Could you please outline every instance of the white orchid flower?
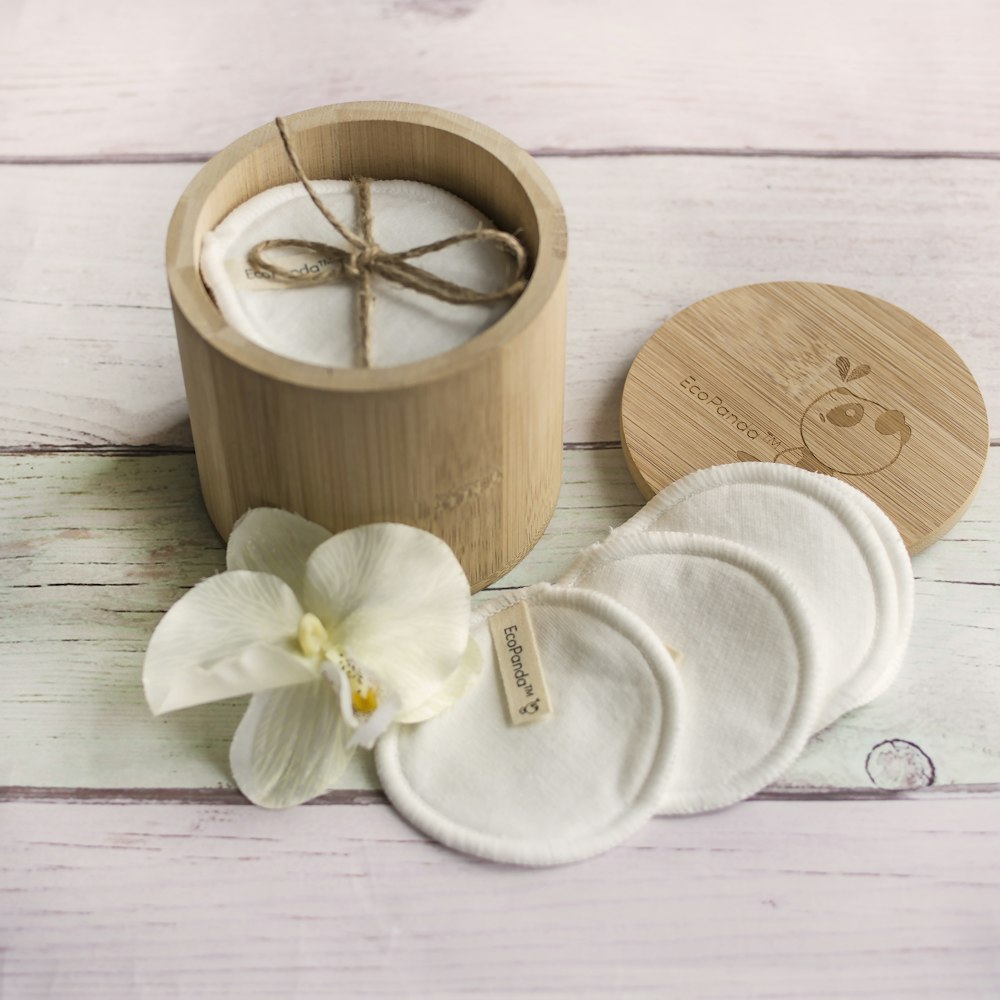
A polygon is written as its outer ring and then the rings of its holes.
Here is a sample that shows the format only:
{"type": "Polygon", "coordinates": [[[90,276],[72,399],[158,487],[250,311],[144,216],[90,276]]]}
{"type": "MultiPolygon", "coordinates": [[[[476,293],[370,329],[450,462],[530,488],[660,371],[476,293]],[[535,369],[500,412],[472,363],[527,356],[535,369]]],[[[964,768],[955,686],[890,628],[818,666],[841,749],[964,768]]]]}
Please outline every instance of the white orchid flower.
{"type": "Polygon", "coordinates": [[[167,612],[152,635],[145,658],[142,683],[153,714],[248,694],[254,695],[231,743],[230,760],[237,786],[254,803],[275,809],[299,804],[328,790],[342,773],[356,746],[370,747],[389,724],[422,722],[457,700],[481,668],[478,647],[469,639],[470,595],[468,580],[448,545],[430,533],[400,524],[368,525],[336,534],[284,510],[262,508],[250,511],[235,525],[227,547],[227,570],[196,585],[167,612]]]}

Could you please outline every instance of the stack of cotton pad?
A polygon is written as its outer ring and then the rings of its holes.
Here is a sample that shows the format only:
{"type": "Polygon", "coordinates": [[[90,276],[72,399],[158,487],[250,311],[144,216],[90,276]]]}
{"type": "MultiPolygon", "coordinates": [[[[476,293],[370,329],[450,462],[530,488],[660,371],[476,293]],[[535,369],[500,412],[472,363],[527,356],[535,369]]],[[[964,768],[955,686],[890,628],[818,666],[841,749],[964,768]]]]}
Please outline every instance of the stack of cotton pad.
{"type": "Polygon", "coordinates": [[[895,527],[869,498],[838,480],[783,464],[739,463],[695,472],[664,490],[606,540],[585,551],[557,585],[510,593],[482,611],[473,628],[488,665],[472,693],[440,716],[418,726],[396,728],[377,745],[376,761],[387,796],[415,826],[455,848],[492,859],[527,864],[550,864],[579,859],[620,841],[651,813],[686,814],[728,806],[761,790],[795,760],[812,734],[885,690],[899,671],[912,619],[913,581],[908,555],[895,527]],[[507,721],[487,624],[490,614],[520,599],[534,615],[555,714],[536,723],[513,728],[507,721]]]}
{"type": "MultiPolygon", "coordinates": [[[[346,242],[321,215],[300,183],[294,183],[267,189],[236,208],[203,239],[200,263],[202,275],[226,321],[246,337],[273,353],[324,367],[350,367],[355,364],[357,333],[357,287],[353,281],[292,286],[277,284],[247,265],[247,252],[260,241],[290,237],[347,248],[346,242]]],[[[376,366],[402,365],[451,350],[486,329],[510,307],[512,301],[456,306],[379,279],[375,286],[376,307],[373,313],[372,363],[376,366]]],[[[373,234],[379,245],[395,253],[491,224],[485,216],[458,197],[430,185],[412,181],[394,180],[371,182],[373,234]]],[[[509,256],[486,244],[473,241],[440,250],[418,261],[420,267],[457,284],[485,291],[504,287],[511,278],[513,266],[509,256]]],[[[357,214],[355,191],[349,181],[319,180],[313,186],[331,212],[354,230],[357,214]]],[[[271,250],[270,257],[291,268],[320,268],[315,253],[271,250]]]]}
{"type": "MultiPolygon", "coordinates": [[[[697,471],[662,491],[635,516],[611,534],[614,539],[652,532],[694,532],[729,539],[751,548],[784,573],[804,603],[820,650],[820,704],[812,731],[818,731],[849,710],[869,702],[889,687],[899,670],[911,626],[913,607],[913,578],[909,556],[895,526],[867,495],[835,478],[783,465],[767,463],[738,463],[697,471]]],[[[579,562],[568,575],[579,574],[579,562]]],[[[582,561],[594,560],[593,550],[582,561]]]]}
{"type": "Polygon", "coordinates": [[[677,778],[668,790],[660,812],[681,813],[716,808],[750,796],[776,777],[800,754],[807,738],[846,712],[873,699],[890,685],[901,665],[912,619],[913,581],[908,554],[894,525],[868,497],[836,479],[794,467],[767,463],[738,463],[697,471],[665,489],[603,543],[585,552],[561,583],[596,590],[623,602],[651,625],[665,643],[685,655],[685,703],[688,740],[682,745],[677,778]],[[761,634],[760,622],[723,597],[723,571],[690,568],[686,580],[674,566],[677,547],[688,546],[699,554],[725,541],[745,555],[753,554],[786,584],[788,607],[797,608],[812,656],[802,658],[803,684],[813,695],[798,700],[791,722],[762,699],[762,692],[778,683],[778,669],[765,669],[754,680],[745,676],[761,634]],[[703,619],[716,648],[711,666],[702,661],[708,644],[690,629],[689,590],[696,583],[704,591],[703,619]],[[637,554],[665,546],[671,538],[673,549],[657,558],[637,554]],[[732,769],[714,742],[724,747],[743,767],[732,769]],[[700,766],[684,767],[687,757],[700,766]]]}

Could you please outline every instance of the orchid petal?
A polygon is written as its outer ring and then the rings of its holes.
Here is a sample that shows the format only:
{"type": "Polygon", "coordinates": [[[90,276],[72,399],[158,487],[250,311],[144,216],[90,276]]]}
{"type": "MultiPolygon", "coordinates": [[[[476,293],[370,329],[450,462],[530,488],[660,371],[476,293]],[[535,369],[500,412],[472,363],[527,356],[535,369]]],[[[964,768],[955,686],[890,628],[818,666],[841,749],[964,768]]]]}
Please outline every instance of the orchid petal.
{"type": "Polygon", "coordinates": [[[470,639],[465,651],[457,667],[439,691],[425,702],[407,712],[400,713],[394,720],[399,723],[410,724],[425,721],[449,707],[466,693],[481,674],[483,663],[482,652],[474,639],[470,639]]]}
{"type": "Polygon", "coordinates": [[[337,694],[324,678],[312,682],[254,695],[234,737],[230,750],[230,763],[236,783],[245,796],[257,805],[269,808],[284,808],[300,804],[327,791],[343,772],[352,754],[346,745],[351,729],[345,725],[340,713],[337,694]]]}
{"type": "Polygon", "coordinates": [[[430,700],[451,676],[469,641],[470,593],[467,578],[450,548],[442,540],[417,528],[398,524],[375,524],[343,531],[318,547],[308,559],[304,595],[306,606],[321,619],[337,646],[354,661],[363,674],[367,670],[398,698],[403,713],[430,700]]]}
{"type": "Polygon", "coordinates": [[[305,566],[309,555],[321,544],[331,537],[331,532],[325,528],[293,513],[275,508],[257,508],[249,511],[236,523],[230,535],[227,547],[227,566],[229,570],[249,570],[268,573],[280,578],[292,588],[299,600],[303,601],[303,589],[305,566]]]}
{"type": "Polygon", "coordinates": [[[317,674],[311,663],[299,654],[293,640],[303,611],[289,585],[272,575],[243,571],[221,573],[196,585],[169,610],[155,629],[147,650],[143,670],[143,683],[148,703],[154,714],[312,680],[317,674]]]}

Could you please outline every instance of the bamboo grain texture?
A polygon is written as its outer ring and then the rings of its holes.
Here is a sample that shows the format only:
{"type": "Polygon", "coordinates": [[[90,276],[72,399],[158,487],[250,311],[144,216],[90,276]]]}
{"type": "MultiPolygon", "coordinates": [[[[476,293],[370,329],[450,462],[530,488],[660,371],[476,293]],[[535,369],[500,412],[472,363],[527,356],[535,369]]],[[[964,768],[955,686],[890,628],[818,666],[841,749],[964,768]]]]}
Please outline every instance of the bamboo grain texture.
{"type": "Polygon", "coordinates": [[[893,521],[911,553],[920,552],[951,528],[967,509],[983,475],[990,440],[985,403],[973,376],[951,346],[924,323],[892,304],[853,290],[811,282],[768,282],[725,291],[694,304],[665,322],[643,346],[630,368],[622,399],[622,438],[628,465],[647,499],[686,474],[708,466],[746,460],[783,463],[835,477],[867,494],[893,521]]]}

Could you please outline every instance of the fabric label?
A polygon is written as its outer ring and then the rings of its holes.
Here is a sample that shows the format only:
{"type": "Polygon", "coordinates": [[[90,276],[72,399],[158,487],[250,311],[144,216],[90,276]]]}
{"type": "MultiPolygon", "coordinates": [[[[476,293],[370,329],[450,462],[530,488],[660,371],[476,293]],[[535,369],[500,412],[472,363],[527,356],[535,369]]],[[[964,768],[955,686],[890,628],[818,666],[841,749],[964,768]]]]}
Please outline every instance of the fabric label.
{"type": "Polygon", "coordinates": [[[521,601],[496,613],[489,618],[489,625],[504,689],[510,721],[514,725],[520,725],[537,720],[553,713],[544,681],[543,669],[531,621],[528,605],[521,601]]]}

